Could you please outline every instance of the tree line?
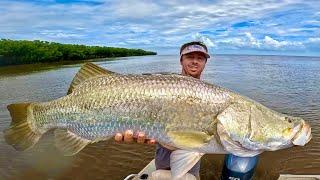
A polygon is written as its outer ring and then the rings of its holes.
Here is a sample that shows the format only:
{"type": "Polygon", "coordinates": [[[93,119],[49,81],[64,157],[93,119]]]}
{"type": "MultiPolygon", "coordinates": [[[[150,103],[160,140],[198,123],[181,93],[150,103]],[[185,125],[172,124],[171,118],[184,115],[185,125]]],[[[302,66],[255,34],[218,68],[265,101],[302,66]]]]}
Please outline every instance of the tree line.
{"type": "Polygon", "coordinates": [[[82,45],[66,44],[36,40],[32,41],[22,40],[18,40],[0,39],[0,66],[9,65],[25,64],[40,63],[49,62],[70,61],[74,61],[90,59],[112,57],[140,56],[147,55],[156,55],[156,52],[147,51],[140,49],[132,49],[113,47],[89,46],[82,45]]]}

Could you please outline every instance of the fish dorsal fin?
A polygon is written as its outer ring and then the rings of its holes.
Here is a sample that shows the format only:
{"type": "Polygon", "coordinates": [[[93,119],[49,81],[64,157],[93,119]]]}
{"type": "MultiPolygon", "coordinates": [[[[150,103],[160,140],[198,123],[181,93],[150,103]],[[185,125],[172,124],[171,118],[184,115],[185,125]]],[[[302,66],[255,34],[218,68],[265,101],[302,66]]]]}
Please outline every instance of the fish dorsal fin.
{"type": "Polygon", "coordinates": [[[71,156],[79,152],[80,151],[87,145],[92,142],[90,140],[82,138],[71,132],[65,129],[57,129],[54,131],[55,135],[55,144],[58,149],[66,156],[71,156]]]}
{"type": "Polygon", "coordinates": [[[172,178],[175,179],[179,179],[185,175],[201,158],[204,154],[203,153],[195,152],[179,149],[172,152],[170,156],[170,163],[172,178]]]}
{"type": "Polygon", "coordinates": [[[181,148],[191,149],[192,148],[198,148],[203,146],[209,142],[212,138],[213,137],[203,132],[193,131],[170,131],[169,130],[168,135],[173,143],[178,147],[181,148]]]}
{"type": "Polygon", "coordinates": [[[85,63],[77,73],[73,79],[67,93],[68,94],[72,93],[72,92],[75,88],[78,85],[86,80],[91,78],[94,77],[102,75],[115,74],[115,72],[113,72],[98,66],[92,63],[85,63]]]}

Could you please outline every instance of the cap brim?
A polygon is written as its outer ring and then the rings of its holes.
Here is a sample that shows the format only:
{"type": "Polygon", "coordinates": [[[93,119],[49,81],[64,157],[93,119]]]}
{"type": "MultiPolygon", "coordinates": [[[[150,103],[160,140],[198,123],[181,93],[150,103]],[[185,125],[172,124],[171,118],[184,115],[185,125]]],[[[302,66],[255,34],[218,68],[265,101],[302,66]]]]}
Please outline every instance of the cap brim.
{"type": "Polygon", "coordinates": [[[198,52],[204,54],[206,58],[210,58],[210,55],[208,53],[201,51],[191,51],[189,52],[188,52],[181,54],[181,56],[187,54],[194,52],[198,52]]]}

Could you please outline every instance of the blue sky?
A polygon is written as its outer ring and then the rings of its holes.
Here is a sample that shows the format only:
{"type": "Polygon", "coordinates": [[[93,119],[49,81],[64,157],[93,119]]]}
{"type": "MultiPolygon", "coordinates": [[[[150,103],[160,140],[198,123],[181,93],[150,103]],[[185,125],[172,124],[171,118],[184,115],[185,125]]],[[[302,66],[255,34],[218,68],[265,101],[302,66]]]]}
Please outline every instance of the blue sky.
{"type": "Polygon", "coordinates": [[[130,48],[141,48],[156,51],[160,54],[178,54],[180,45],[188,41],[197,40],[204,41],[209,47],[211,54],[263,54],[286,55],[320,56],[320,1],[316,0],[233,0],[182,0],[159,1],[145,0],[0,0],[0,38],[54,41],[64,43],[125,47],[130,48]]]}

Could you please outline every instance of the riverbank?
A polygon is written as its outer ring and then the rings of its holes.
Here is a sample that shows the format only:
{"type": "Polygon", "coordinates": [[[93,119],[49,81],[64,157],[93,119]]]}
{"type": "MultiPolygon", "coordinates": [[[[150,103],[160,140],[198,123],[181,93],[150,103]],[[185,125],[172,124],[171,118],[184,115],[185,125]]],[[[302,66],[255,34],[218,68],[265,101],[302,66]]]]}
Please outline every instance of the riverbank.
{"type": "Polygon", "coordinates": [[[42,41],[36,40],[32,41],[22,40],[16,40],[0,39],[0,66],[17,65],[24,64],[45,63],[49,63],[65,61],[75,61],[91,59],[102,58],[107,58],[124,57],[135,56],[156,55],[156,52],[148,51],[140,49],[131,49],[115,47],[88,46],[83,45],[71,44],[63,44],[52,42],[42,41]]]}
{"type": "MultiPolygon", "coordinates": [[[[0,66],[0,76],[6,76],[22,74],[26,74],[34,72],[44,71],[56,69],[61,68],[64,66],[66,67],[79,66],[78,64],[89,62],[97,62],[112,61],[116,61],[120,59],[121,59],[121,57],[118,57],[114,58],[102,58],[92,59],[73,61],[65,61],[46,63],[40,63],[28,64],[12,65],[4,66],[0,66]]],[[[130,57],[130,58],[134,58],[135,56],[130,57]]],[[[140,57],[138,56],[136,56],[136,57],[140,57]]]]}

